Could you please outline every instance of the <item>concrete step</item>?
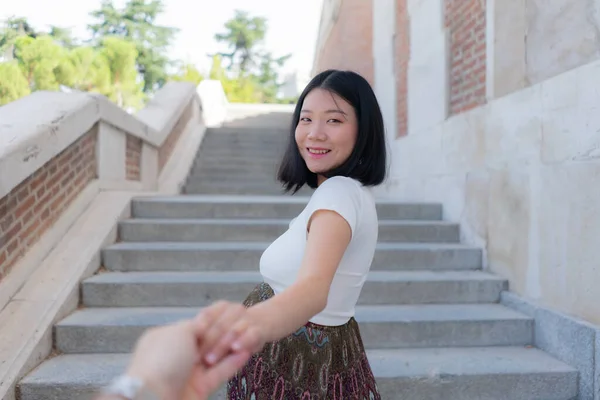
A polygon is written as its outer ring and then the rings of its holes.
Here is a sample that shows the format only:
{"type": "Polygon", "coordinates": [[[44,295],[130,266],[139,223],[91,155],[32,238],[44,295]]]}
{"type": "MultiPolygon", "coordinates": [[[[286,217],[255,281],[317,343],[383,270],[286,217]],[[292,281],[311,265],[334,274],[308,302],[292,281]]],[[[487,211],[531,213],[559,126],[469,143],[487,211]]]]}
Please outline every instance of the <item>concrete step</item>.
{"type": "MultiPolygon", "coordinates": [[[[103,263],[107,269],[117,271],[219,271],[257,270],[261,255],[270,243],[238,242],[150,242],[141,243],[125,242],[108,246],[103,252],[103,263]]],[[[378,243],[371,270],[475,270],[481,268],[481,249],[460,244],[378,243]]]]}
{"type": "Polygon", "coordinates": [[[277,165],[275,162],[269,163],[240,163],[225,161],[207,160],[203,160],[192,166],[188,174],[187,181],[201,181],[211,177],[214,174],[220,175],[237,174],[244,174],[253,177],[263,177],[263,181],[267,181],[276,182],[277,170],[277,165]]]}
{"type": "Polygon", "coordinates": [[[228,155],[224,155],[221,153],[217,153],[213,154],[211,150],[208,155],[200,153],[194,161],[194,166],[209,165],[235,165],[243,167],[248,166],[277,167],[279,163],[281,155],[280,152],[275,153],[271,152],[268,154],[252,153],[248,154],[228,155]]]}
{"type": "MultiPolygon", "coordinates": [[[[158,241],[171,242],[183,241],[192,242],[215,241],[265,241],[274,240],[287,230],[290,222],[284,219],[187,219],[132,219],[124,221],[119,224],[119,236],[121,241],[136,242],[154,242],[158,241]]],[[[414,243],[458,243],[460,239],[459,224],[442,221],[418,221],[386,220],[379,223],[379,242],[414,243]]]]}
{"type": "Polygon", "coordinates": [[[230,130],[229,133],[225,131],[213,132],[207,132],[202,143],[203,145],[216,146],[227,144],[243,145],[252,147],[269,146],[279,146],[287,143],[289,133],[286,131],[278,130],[258,131],[254,133],[250,133],[247,131],[241,132],[237,130],[230,130]]]}
{"type": "MultiPolygon", "coordinates": [[[[243,195],[247,194],[254,195],[276,195],[281,196],[285,195],[283,188],[280,184],[268,181],[261,184],[245,183],[242,185],[236,183],[222,182],[198,181],[191,180],[187,182],[184,189],[184,193],[189,194],[206,194],[229,195],[243,195]]],[[[300,190],[304,195],[308,191],[304,188],[300,190]]]]}
{"type": "Polygon", "coordinates": [[[224,126],[215,128],[208,128],[207,130],[206,137],[217,137],[221,136],[226,137],[237,136],[241,138],[247,137],[248,138],[255,138],[265,140],[270,137],[274,136],[277,137],[281,137],[289,134],[288,126],[272,126],[270,123],[268,126],[258,127],[229,126],[227,121],[224,126]]]}
{"type": "Polygon", "coordinates": [[[193,180],[198,180],[205,179],[212,176],[213,177],[235,175],[239,175],[243,174],[250,177],[261,177],[275,181],[277,174],[277,166],[275,163],[253,164],[238,164],[221,161],[217,162],[208,162],[200,161],[195,165],[193,165],[188,175],[188,179],[193,180]]]}
{"type": "MultiPolygon", "coordinates": [[[[529,345],[533,339],[533,319],[498,304],[484,304],[478,305],[468,304],[452,305],[365,305],[356,307],[356,319],[359,323],[363,342],[367,348],[464,347],[518,345],[529,345]]],[[[55,325],[55,346],[61,353],[109,353],[130,352],[144,329],[192,317],[200,309],[195,307],[142,307],[128,308],[90,308],[77,311],[55,325]]]]}
{"type": "Polygon", "coordinates": [[[231,185],[246,185],[250,184],[254,186],[262,186],[266,184],[270,185],[276,185],[281,188],[281,184],[277,180],[275,170],[267,171],[252,171],[243,169],[235,171],[228,171],[212,169],[209,171],[203,170],[189,176],[186,181],[186,184],[189,184],[201,182],[217,182],[219,183],[226,182],[231,185]]]}
{"type": "MultiPolygon", "coordinates": [[[[85,280],[82,285],[82,304],[89,307],[181,307],[206,306],[219,299],[241,302],[262,278],[259,272],[245,271],[232,271],[228,272],[126,272],[101,273],[85,280]]],[[[358,304],[362,305],[403,304],[428,304],[491,303],[498,302],[502,291],[507,289],[507,281],[494,275],[479,271],[456,271],[442,272],[420,271],[371,271],[361,293],[358,304]]]]}
{"type": "MultiPolygon", "coordinates": [[[[490,348],[380,349],[367,350],[367,354],[383,399],[390,400],[564,400],[574,399],[577,395],[578,375],[576,370],[538,350],[519,347],[495,347],[490,348]]],[[[127,354],[84,354],[80,355],[61,355],[45,362],[20,383],[20,400],[93,400],[94,391],[106,385],[126,368],[129,358],[127,354]]],[[[222,389],[210,400],[226,400],[222,389]]]]}
{"type": "Polygon", "coordinates": [[[269,145],[258,143],[254,145],[223,141],[223,143],[212,143],[214,144],[203,143],[199,153],[195,156],[197,161],[201,161],[206,158],[239,158],[246,159],[254,156],[261,157],[253,161],[263,162],[267,160],[279,160],[282,156],[285,149],[284,143],[269,144],[269,145]]]}
{"type": "Polygon", "coordinates": [[[202,145],[221,148],[221,146],[228,144],[253,147],[259,147],[280,146],[287,143],[289,133],[287,131],[275,130],[265,130],[265,131],[254,133],[235,131],[231,131],[228,133],[224,131],[214,132],[207,132],[207,134],[203,140],[202,145]]]}
{"type": "MultiPolygon", "coordinates": [[[[164,197],[149,197],[137,198],[132,201],[132,215],[137,218],[281,218],[292,219],[302,211],[308,202],[308,197],[290,196],[225,196],[203,195],[188,195],[186,196],[164,197]]],[[[377,205],[377,211],[380,222],[388,219],[409,220],[442,220],[442,208],[441,204],[402,203],[378,200],[377,205]]]]}
{"type": "Polygon", "coordinates": [[[273,129],[281,130],[288,127],[291,123],[291,119],[286,119],[278,117],[274,118],[266,119],[262,116],[250,116],[252,117],[241,118],[225,122],[224,125],[225,128],[234,129],[238,128],[245,129],[254,129],[261,130],[267,127],[273,129]]]}
{"type": "Polygon", "coordinates": [[[215,187],[220,188],[224,187],[231,188],[248,188],[252,189],[259,188],[265,188],[283,190],[283,185],[277,181],[274,177],[265,173],[249,174],[245,176],[240,173],[234,175],[222,176],[216,177],[203,173],[196,176],[191,176],[187,178],[186,186],[191,187],[215,187]]]}

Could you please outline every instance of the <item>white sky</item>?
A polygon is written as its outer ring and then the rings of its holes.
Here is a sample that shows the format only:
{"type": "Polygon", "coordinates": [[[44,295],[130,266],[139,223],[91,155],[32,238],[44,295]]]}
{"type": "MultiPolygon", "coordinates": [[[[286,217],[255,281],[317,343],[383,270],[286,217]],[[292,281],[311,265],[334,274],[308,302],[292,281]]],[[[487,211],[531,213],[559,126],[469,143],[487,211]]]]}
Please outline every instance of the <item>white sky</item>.
{"type": "MultiPolygon", "coordinates": [[[[196,64],[201,71],[207,71],[210,66],[210,59],[205,55],[224,49],[214,41],[214,33],[222,32],[225,21],[233,16],[235,9],[247,10],[253,16],[263,16],[267,18],[268,30],[264,46],[276,56],[292,53],[293,55],[286,65],[286,71],[297,70],[308,76],[311,68],[318,30],[322,0],[303,0],[299,2],[292,2],[288,0],[164,0],[166,10],[159,20],[160,24],[180,28],[171,50],[171,57],[182,59],[196,64]]],[[[88,12],[99,8],[101,0],[0,0],[0,21],[10,16],[26,17],[36,29],[46,30],[49,25],[72,28],[75,35],[81,37],[88,37],[87,24],[92,22],[88,12]]],[[[120,7],[125,0],[116,0],[115,4],[120,7]]]]}

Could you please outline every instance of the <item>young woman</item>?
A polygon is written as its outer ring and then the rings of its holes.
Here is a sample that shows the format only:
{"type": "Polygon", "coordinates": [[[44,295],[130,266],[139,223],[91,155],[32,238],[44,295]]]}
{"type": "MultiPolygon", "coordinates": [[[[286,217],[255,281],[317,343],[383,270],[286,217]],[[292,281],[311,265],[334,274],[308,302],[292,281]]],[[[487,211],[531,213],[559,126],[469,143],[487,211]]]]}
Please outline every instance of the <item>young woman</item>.
{"type": "Polygon", "coordinates": [[[383,118],[376,98],[368,82],[358,74],[346,71],[328,70],[317,75],[308,85],[300,97],[294,113],[289,145],[284,155],[278,177],[288,191],[296,191],[306,184],[316,189],[305,208],[290,224],[288,230],[268,247],[261,258],[259,267],[265,281],[253,290],[244,303],[244,311],[240,317],[240,305],[227,304],[213,328],[208,328],[203,344],[207,363],[215,363],[231,351],[249,350],[254,353],[246,366],[228,382],[228,400],[303,399],[381,399],[367,358],[357,323],[354,318],[355,307],[373,260],[378,234],[378,221],[374,197],[369,187],[382,183],[386,174],[386,151],[383,118]],[[228,335],[218,335],[224,325],[229,329],[228,335]]]}

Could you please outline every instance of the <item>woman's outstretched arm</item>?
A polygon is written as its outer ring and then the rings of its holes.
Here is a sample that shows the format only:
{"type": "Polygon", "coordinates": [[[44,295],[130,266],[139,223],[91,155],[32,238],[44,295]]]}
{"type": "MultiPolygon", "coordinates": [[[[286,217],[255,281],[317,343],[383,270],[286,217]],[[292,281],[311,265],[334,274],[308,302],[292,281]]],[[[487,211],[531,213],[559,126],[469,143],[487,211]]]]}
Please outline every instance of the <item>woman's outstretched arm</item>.
{"type": "Polygon", "coordinates": [[[348,222],[337,212],[323,209],[315,211],[309,221],[305,252],[296,282],[279,294],[270,299],[249,308],[243,318],[231,319],[226,312],[217,323],[214,329],[206,333],[203,351],[210,351],[206,360],[210,363],[218,361],[232,349],[237,350],[247,349],[252,352],[260,350],[265,343],[278,340],[290,334],[303,325],[311,318],[323,310],[326,306],[330,287],[336,271],[352,237],[352,230],[348,222]],[[225,325],[231,327],[228,335],[219,336],[217,332],[225,325]]]}

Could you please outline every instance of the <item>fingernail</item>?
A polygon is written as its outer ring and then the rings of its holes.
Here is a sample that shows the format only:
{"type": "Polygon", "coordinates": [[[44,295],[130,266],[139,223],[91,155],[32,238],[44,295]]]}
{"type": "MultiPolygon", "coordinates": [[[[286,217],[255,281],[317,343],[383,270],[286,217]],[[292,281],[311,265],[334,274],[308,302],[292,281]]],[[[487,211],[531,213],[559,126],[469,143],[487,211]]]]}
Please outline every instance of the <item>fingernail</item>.
{"type": "Polygon", "coordinates": [[[216,362],[216,355],[213,353],[211,353],[206,356],[206,361],[210,364],[212,364],[216,362]]]}

